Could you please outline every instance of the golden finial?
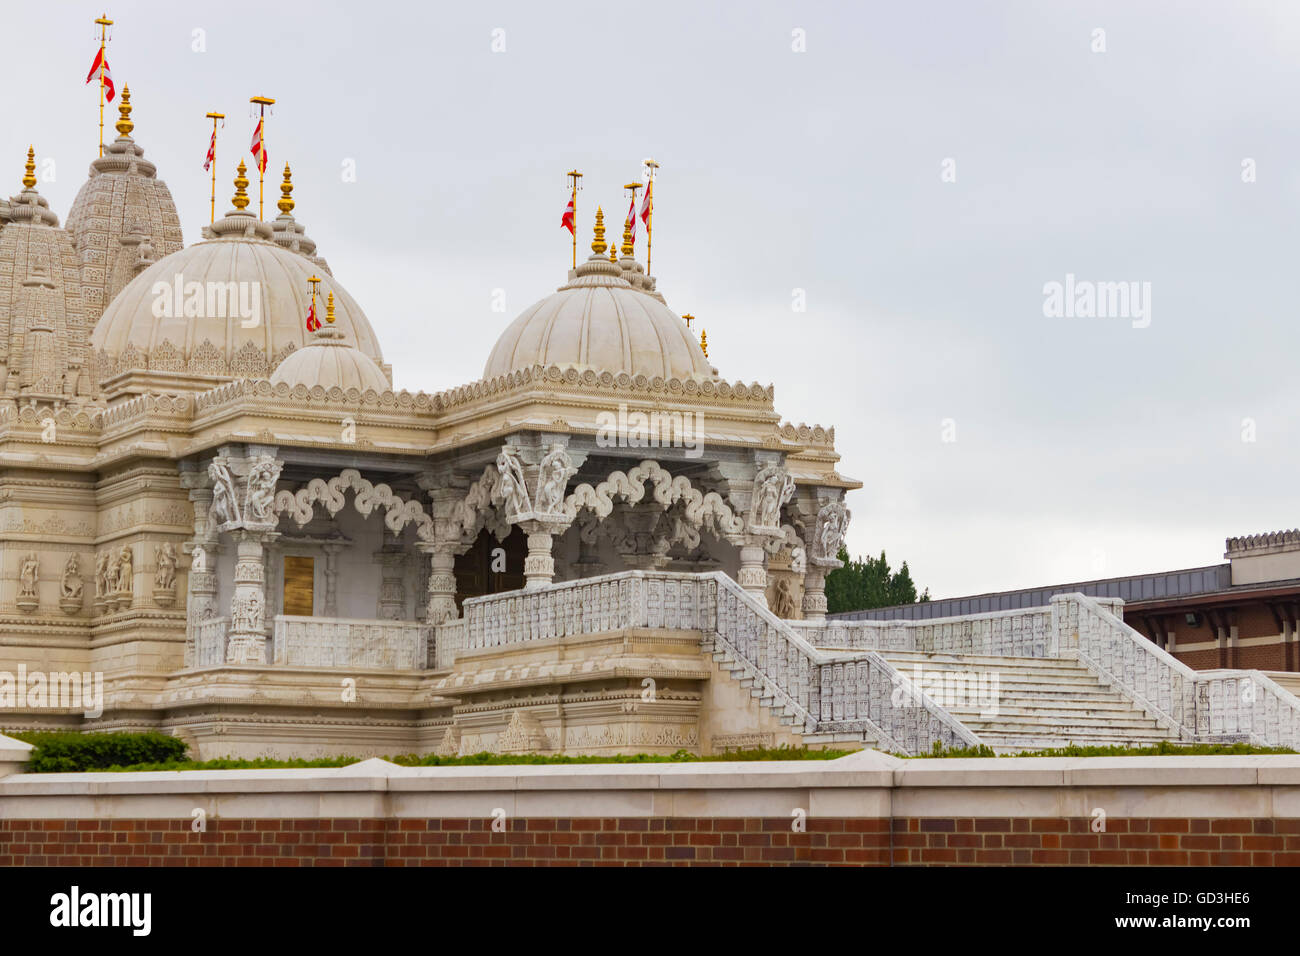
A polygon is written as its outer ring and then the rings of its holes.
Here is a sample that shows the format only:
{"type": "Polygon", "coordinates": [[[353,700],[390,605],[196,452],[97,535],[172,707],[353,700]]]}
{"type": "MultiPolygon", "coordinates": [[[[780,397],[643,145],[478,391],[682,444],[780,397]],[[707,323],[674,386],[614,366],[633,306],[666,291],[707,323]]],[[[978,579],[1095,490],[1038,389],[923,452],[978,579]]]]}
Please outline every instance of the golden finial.
{"type": "Polygon", "coordinates": [[[606,251],[607,247],[604,237],[605,230],[603,220],[603,213],[602,208],[598,206],[595,222],[594,233],[594,237],[591,247],[594,253],[600,255],[606,251]]]}
{"type": "Polygon", "coordinates": [[[613,263],[617,262],[618,248],[617,243],[611,242],[609,246],[609,261],[613,263]]]}
{"type": "Polygon", "coordinates": [[[702,329],[700,341],[701,350],[706,358],[708,357],[707,331],[702,329]]]}
{"type": "Polygon", "coordinates": [[[232,201],[233,206],[237,209],[243,211],[249,204],[249,198],[245,191],[250,182],[246,176],[246,166],[242,158],[237,168],[237,175],[234,181],[236,191],[232,201]]]}
{"type": "Polygon", "coordinates": [[[278,200],[277,206],[283,214],[290,214],[296,203],[292,200],[291,195],[294,187],[291,181],[291,172],[289,164],[287,162],[284,169],[284,175],[283,182],[281,186],[282,198],[278,200]]]}
{"type": "Polygon", "coordinates": [[[327,300],[326,323],[333,324],[335,321],[334,306],[334,298],[332,290],[328,294],[327,300]]]}
{"type": "Polygon", "coordinates": [[[633,252],[633,245],[631,233],[631,226],[630,222],[625,221],[622,240],[622,247],[621,251],[624,256],[632,256],[633,252]]]}
{"type": "Polygon", "coordinates": [[[688,329],[690,329],[691,323],[695,318],[692,314],[686,313],[681,316],[685,322],[688,329]]]}
{"type": "Polygon", "coordinates": [[[129,136],[134,127],[133,123],[130,119],[132,108],[130,101],[129,85],[125,85],[120,99],[119,110],[120,117],[115,126],[120,136],[125,137],[129,136]]]}
{"type": "Polygon", "coordinates": [[[25,174],[22,179],[23,186],[28,189],[34,188],[37,182],[35,175],[34,147],[29,145],[25,167],[25,174]]]}

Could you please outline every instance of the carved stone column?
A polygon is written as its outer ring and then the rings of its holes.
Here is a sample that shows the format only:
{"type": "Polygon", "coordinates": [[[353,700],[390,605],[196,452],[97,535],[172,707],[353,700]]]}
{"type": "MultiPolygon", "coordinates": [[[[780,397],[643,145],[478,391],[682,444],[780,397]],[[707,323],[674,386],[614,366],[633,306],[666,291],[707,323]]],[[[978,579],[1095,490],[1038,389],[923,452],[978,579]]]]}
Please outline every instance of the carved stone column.
{"type": "Polygon", "coordinates": [[[430,563],[430,570],[426,602],[426,622],[430,624],[440,624],[458,617],[455,603],[456,585],[454,570],[456,552],[450,542],[425,542],[418,545],[419,549],[427,555],[430,563]]]}
{"type": "Polygon", "coordinates": [[[817,624],[826,620],[827,604],[824,590],[826,569],[810,564],[804,575],[804,590],[802,602],[803,620],[817,624]]]}
{"type": "Polygon", "coordinates": [[[377,602],[377,617],[381,620],[401,620],[405,618],[406,591],[404,582],[406,567],[406,553],[398,546],[387,545],[381,550],[374,553],[374,557],[381,570],[381,579],[379,595],[377,602]]]}
{"type": "Polygon", "coordinates": [[[263,552],[265,540],[270,533],[245,530],[232,532],[236,542],[236,562],[226,663],[231,664],[264,664],[266,655],[266,602],[263,552]]]}
{"type": "Polygon", "coordinates": [[[826,573],[842,565],[837,555],[851,516],[844,504],[840,493],[834,494],[828,489],[818,489],[816,501],[818,508],[815,519],[810,524],[811,539],[806,538],[808,557],[804,580],[803,612],[805,621],[824,622],[827,612],[827,603],[824,590],[826,573]]]}
{"type": "Polygon", "coordinates": [[[533,589],[544,587],[552,583],[554,577],[555,567],[552,551],[554,526],[546,522],[530,520],[519,524],[527,534],[528,551],[524,563],[525,589],[533,589]]]}
{"type": "Polygon", "coordinates": [[[193,520],[194,532],[192,539],[182,545],[182,551],[190,556],[190,565],[187,577],[187,621],[185,662],[188,667],[194,663],[196,632],[198,624],[217,615],[217,594],[218,590],[216,570],[219,547],[217,536],[209,518],[213,498],[212,483],[205,472],[183,462],[180,480],[181,486],[188,489],[194,512],[193,520]]]}
{"type": "Polygon", "coordinates": [[[325,555],[324,570],[325,593],[323,603],[325,617],[339,617],[337,589],[338,567],[338,555],[344,549],[342,544],[329,543],[321,546],[325,555]]]}
{"type": "Polygon", "coordinates": [[[767,607],[766,593],[768,584],[766,563],[767,553],[760,539],[748,538],[741,546],[739,551],[740,565],[738,575],[738,583],[756,600],[764,607],[767,607]]]}

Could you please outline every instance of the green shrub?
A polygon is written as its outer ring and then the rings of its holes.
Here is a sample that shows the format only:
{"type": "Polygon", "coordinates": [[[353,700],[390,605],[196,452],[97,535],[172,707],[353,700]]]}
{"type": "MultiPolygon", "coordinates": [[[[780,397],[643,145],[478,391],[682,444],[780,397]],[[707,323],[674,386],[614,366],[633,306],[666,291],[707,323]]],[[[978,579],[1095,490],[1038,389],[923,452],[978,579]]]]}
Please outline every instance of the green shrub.
{"type": "MultiPolygon", "coordinates": [[[[709,761],[826,760],[845,756],[852,751],[783,747],[729,751],[723,754],[701,757],[682,749],[670,755],[644,754],[596,756],[574,756],[539,754],[497,754],[485,752],[462,756],[449,756],[409,754],[383,758],[403,766],[468,766],[659,763],[709,761]]],[[[228,757],[202,761],[178,759],[115,765],[96,769],[134,772],[245,769],[333,768],[358,763],[362,758],[349,756],[319,758],[277,759],[264,758],[242,759],[228,757]]]]}
{"type": "Polygon", "coordinates": [[[104,770],[122,766],[147,763],[170,763],[185,760],[187,753],[187,745],[178,738],[154,732],[140,733],[18,732],[8,735],[34,745],[27,770],[36,773],[76,772],[104,770]]]}

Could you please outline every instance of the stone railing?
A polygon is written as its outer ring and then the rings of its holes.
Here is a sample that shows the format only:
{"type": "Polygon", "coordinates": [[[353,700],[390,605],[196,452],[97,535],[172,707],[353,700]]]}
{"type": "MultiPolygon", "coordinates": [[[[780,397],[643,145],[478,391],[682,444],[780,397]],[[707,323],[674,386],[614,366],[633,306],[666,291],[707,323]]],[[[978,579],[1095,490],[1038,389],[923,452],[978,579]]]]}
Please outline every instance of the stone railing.
{"type": "Polygon", "coordinates": [[[226,664],[227,642],[229,619],[224,617],[201,620],[193,624],[193,640],[192,649],[187,648],[185,667],[201,667],[220,666],[226,664]]]}
{"type": "Polygon", "coordinates": [[[272,663],[278,665],[332,668],[371,668],[395,670],[424,670],[428,665],[429,627],[417,621],[365,620],[277,615],[274,620],[272,663]]]}
{"type": "Polygon", "coordinates": [[[461,630],[452,622],[438,627],[436,641],[456,644],[434,648],[437,666],[450,666],[457,654],[523,643],[593,634],[634,627],[702,632],[708,641],[725,649],[752,679],[761,695],[791,714],[807,733],[862,729],[878,737],[882,746],[913,753],[927,750],[935,739],[950,745],[978,745],[979,738],[930,699],[874,651],[834,655],[817,649],[794,628],[757,602],[731,578],[720,572],[705,574],[632,571],[465,601],[461,630]]]}
{"type": "Polygon", "coordinates": [[[432,630],[432,635],[428,652],[428,666],[432,669],[442,669],[450,667],[454,662],[458,653],[466,649],[467,627],[465,617],[460,617],[435,626],[432,630]]]}
{"type": "Polygon", "coordinates": [[[819,648],[828,649],[912,650],[941,653],[995,656],[1046,657],[1055,654],[1050,607],[1029,608],[956,617],[921,620],[829,620],[823,623],[786,622],[794,631],[819,648]]]}
{"type": "Polygon", "coordinates": [[[1300,748],[1300,699],[1257,670],[1194,670],[1152,643],[1128,625],[1109,608],[1081,593],[1052,597],[1053,627],[1062,652],[1076,652],[1078,658],[1108,682],[1118,687],[1189,741],[1242,740],[1262,745],[1300,748]]]}

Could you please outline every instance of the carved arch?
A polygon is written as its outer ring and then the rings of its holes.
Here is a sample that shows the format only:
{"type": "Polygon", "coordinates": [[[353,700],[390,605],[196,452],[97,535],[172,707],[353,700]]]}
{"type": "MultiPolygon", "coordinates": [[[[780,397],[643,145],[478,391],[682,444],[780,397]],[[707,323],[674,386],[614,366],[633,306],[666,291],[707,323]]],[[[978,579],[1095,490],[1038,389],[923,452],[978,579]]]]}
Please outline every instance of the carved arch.
{"type": "Polygon", "coordinates": [[[601,520],[612,514],[616,498],[635,505],[645,497],[647,481],[652,486],[652,499],[666,510],[678,502],[683,502],[685,520],[695,528],[708,528],[720,536],[744,531],[744,519],[736,514],[721,495],[716,492],[702,492],[694,487],[685,476],[674,477],[655,460],[645,460],[627,472],[616,471],[594,487],[586,483],[579,485],[564,501],[564,515],[575,519],[580,510],[589,509],[601,520]]]}
{"type": "Polygon", "coordinates": [[[433,521],[418,501],[403,499],[396,495],[386,483],[373,484],[354,469],[347,469],[327,481],[317,477],[295,493],[284,489],[275,495],[275,513],[290,515],[301,528],[312,519],[314,505],[322,503],[332,517],[346,505],[346,491],[355,491],[354,506],[361,515],[368,516],[377,505],[385,509],[385,524],[394,534],[398,533],[410,522],[417,524],[417,534],[423,540],[432,541],[434,536],[433,521]]]}

